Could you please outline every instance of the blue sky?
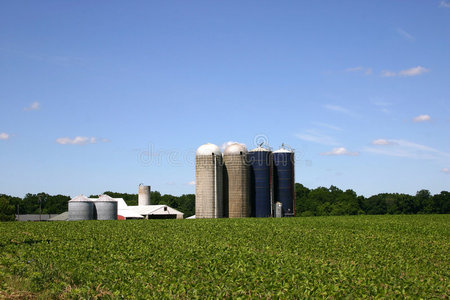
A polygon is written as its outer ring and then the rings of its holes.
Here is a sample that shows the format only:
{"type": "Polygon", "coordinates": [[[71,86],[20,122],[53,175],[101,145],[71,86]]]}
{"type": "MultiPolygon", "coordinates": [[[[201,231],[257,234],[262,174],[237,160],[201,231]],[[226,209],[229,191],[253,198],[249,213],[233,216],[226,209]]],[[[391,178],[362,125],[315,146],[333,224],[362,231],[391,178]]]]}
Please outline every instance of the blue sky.
{"type": "Polygon", "coordinates": [[[266,140],[276,150],[284,141],[296,150],[296,181],[310,188],[333,185],[368,196],[382,192],[397,192],[413,194],[419,189],[429,189],[433,194],[450,188],[450,1],[389,1],[118,1],[1,1],[0,9],[0,193],[22,196],[26,193],[99,194],[106,190],[136,193],[139,183],[150,184],[153,190],[177,195],[194,192],[194,151],[203,143],[210,142],[220,145],[230,141],[242,142],[252,149],[256,140],[266,140]]]}

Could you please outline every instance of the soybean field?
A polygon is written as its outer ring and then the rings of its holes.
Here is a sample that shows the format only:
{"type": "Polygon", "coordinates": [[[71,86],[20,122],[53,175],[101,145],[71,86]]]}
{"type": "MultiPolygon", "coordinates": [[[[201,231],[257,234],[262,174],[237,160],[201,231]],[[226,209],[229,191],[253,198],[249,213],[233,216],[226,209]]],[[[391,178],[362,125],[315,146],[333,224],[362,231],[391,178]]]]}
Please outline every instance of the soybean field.
{"type": "Polygon", "coordinates": [[[91,221],[69,222],[12,222],[0,224],[0,298],[66,298],[115,299],[172,298],[176,299],[215,298],[373,298],[384,297],[439,298],[448,299],[450,295],[450,215],[384,215],[380,216],[366,216],[241,219],[91,221]]]}

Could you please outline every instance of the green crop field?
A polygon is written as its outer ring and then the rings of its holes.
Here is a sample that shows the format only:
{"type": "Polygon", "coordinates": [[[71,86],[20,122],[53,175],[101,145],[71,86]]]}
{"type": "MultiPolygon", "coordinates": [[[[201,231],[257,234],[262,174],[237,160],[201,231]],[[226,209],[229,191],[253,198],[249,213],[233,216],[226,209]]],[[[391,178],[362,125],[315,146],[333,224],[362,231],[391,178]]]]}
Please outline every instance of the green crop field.
{"type": "Polygon", "coordinates": [[[450,298],[449,274],[450,268],[450,215],[403,215],[387,216],[318,217],[273,219],[169,220],[103,221],[28,223],[0,223],[0,298],[177,298],[303,298],[307,297],[356,298],[400,297],[423,298],[450,298]]]}

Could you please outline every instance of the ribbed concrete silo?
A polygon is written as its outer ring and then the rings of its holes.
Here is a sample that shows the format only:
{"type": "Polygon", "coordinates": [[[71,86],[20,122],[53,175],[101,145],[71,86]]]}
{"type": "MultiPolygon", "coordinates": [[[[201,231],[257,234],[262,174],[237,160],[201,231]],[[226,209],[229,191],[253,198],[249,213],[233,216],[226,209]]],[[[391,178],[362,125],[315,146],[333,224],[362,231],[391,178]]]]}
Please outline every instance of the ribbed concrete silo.
{"type": "Polygon", "coordinates": [[[117,220],[118,208],[118,202],[114,199],[107,195],[101,195],[99,198],[94,201],[96,213],[96,219],[99,220],[117,220]]]}
{"type": "Polygon", "coordinates": [[[146,186],[146,185],[141,184],[139,185],[138,196],[138,206],[143,206],[150,205],[150,190],[151,190],[150,186],[146,186]]]}
{"type": "Polygon", "coordinates": [[[225,203],[228,203],[228,217],[232,218],[251,217],[250,191],[250,170],[247,158],[247,150],[245,146],[239,143],[235,143],[228,146],[224,151],[224,165],[227,181],[227,187],[225,203]]]}
{"type": "Polygon", "coordinates": [[[284,143],[279,150],[273,152],[273,164],[274,180],[275,202],[279,202],[282,204],[282,208],[283,216],[295,216],[295,173],[294,154],[293,150],[285,148],[284,143]]]}
{"type": "Polygon", "coordinates": [[[210,143],[208,143],[199,147],[196,152],[195,169],[196,196],[195,199],[195,212],[196,218],[219,218],[223,217],[223,165],[222,154],[218,146],[210,143]]]}
{"type": "Polygon", "coordinates": [[[93,220],[94,218],[94,202],[90,199],[83,195],[79,195],[71,199],[68,203],[68,210],[69,218],[67,218],[71,221],[88,220],[93,220]]]}
{"type": "Polygon", "coordinates": [[[268,217],[272,216],[272,153],[269,149],[263,148],[261,144],[259,147],[248,152],[248,161],[250,165],[250,177],[251,185],[250,192],[252,211],[252,216],[257,217],[268,217]]]}

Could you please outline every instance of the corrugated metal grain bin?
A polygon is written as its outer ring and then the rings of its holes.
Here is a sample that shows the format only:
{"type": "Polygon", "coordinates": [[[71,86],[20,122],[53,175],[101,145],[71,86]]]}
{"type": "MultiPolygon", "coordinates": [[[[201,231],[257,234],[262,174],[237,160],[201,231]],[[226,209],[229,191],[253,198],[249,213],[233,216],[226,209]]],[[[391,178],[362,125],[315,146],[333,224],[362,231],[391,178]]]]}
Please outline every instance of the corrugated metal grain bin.
{"type": "Polygon", "coordinates": [[[68,202],[68,213],[69,215],[68,220],[72,221],[89,220],[94,220],[94,210],[95,212],[94,204],[92,200],[83,195],[80,195],[75,197],[68,202]]]}
{"type": "Polygon", "coordinates": [[[223,167],[222,154],[218,146],[210,143],[208,143],[199,147],[196,152],[195,169],[195,182],[196,186],[195,209],[196,218],[220,218],[224,216],[223,209],[223,167]]]}
{"type": "Polygon", "coordinates": [[[247,159],[247,150],[245,146],[235,142],[227,147],[224,152],[224,171],[226,175],[227,187],[225,203],[228,205],[228,217],[232,218],[251,217],[250,191],[250,171],[247,159]]]}
{"type": "Polygon", "coordinates": [[[94,201],[96,213],[96,219],[99,220],[117,220],[118,210],[118,204],[117,200],[114,199],[107,195],[103,195],[94,201]]]}
{"type": "Polygon", "coordinates": [[[283,146],[278,150],[273,152],[274,192],[275,190],[275,202],[280,202],[282,205],[283,216],[295,216],[294,206],[295,208],[295,176],[294,172],[295,167],[294,162],[294,153],[291,149],[287,149],[283,146]]]}

